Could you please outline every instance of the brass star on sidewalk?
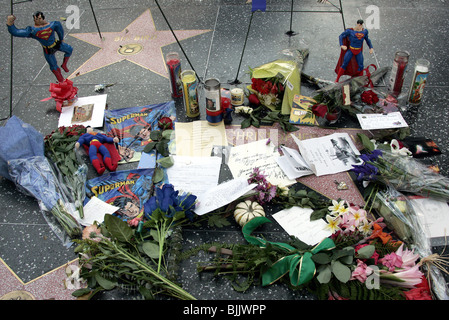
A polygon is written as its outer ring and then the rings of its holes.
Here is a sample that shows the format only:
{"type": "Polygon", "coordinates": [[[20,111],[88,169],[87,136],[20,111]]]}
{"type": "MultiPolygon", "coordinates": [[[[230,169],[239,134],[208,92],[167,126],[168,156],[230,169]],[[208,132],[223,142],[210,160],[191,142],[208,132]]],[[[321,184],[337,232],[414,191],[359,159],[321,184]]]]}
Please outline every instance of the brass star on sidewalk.
{"type": "MultiPolygon", "coordinates": [[[[156,30],[150,9],[148,9],[136,19],[121,32],[102,32],[103,39],[101,39],[97,33],[86,33],[70,34],[71,36],[100,48],[96,53],[71,74],[68,78],[72,78],[79,74],[81,75],[124,60],[132,62],[138,65],[164,77],[168,77],[165,61],[162,50],[163,47],[176,42],[175,38],[170,30],[156,30]]],[[[212,30],[174,30],[175,35],[179,41],[211,31],[212,30]]]]}

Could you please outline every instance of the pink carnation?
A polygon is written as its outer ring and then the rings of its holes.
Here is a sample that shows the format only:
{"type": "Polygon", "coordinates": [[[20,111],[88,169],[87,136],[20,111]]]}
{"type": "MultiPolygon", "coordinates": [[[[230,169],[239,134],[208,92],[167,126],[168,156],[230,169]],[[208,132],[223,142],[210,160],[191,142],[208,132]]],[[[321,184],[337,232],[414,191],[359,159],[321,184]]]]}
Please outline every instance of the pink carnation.
{"type": "Polygon", "coordinates": [[[389,271],[394,271],[396,267],[397,268],[400,268],[402,265],[402,258],[398,255],[396,253],[392,252],[392,253],[386,255],[382,258],[379,260],[384,266],[388,267],[389,271]]]}

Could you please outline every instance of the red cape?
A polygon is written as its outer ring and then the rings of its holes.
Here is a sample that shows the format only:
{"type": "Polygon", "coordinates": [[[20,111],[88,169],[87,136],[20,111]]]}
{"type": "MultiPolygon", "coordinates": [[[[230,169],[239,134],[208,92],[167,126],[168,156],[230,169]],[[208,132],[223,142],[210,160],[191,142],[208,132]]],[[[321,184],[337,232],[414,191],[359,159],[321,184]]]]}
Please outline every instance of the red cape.
{"type": "MultiPolygon", "coordinates": [[[[348,65],[343,75],[355,76],[358,72],[358,65],[354,55],[348,65]]],[[[337,75],[340,68],[343,63],[344,57],[347,51],[347,50],[351,50],[349,48],[349,41],[347,37],[346,36],[343,40],[343,45],[345,45],[348,49],[346,50],[341,49],[341,51],[340,56],[335,69],[335,72],[337,75]]],[[[363,47],[362,45],[362,49],[363,51],[363,47]]]]}

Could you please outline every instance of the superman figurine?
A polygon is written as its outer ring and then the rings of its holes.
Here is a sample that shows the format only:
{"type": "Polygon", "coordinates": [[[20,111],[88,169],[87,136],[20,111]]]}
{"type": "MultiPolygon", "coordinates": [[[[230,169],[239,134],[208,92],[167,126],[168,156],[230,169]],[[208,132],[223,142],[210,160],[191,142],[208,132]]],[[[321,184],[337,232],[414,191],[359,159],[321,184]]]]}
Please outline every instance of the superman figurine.
{"type": "Polygon", "coordinates": [[[111,171],[115,171],[118,165],[117,158],[119,159],[120,157],[113,143],[116,143],[120,140],[116,137],[112,138],[107,136],[100,133],[95,132],[91,127],[87,127],[86,133],[81,136],[75,144],[75,148],[79,148],[80,145],[84,145],[85,148],[88,152],[90,160],[92,164],[96,170],[99,175],[103,174],[105,170],[105,165],[111,171]],[[111,151],[113,153],[111,156],[111,151]]]}
{"type": "Polygon", "coordinates": [[[368,30],[363,28],[364,20],[357,20],[357,24],[355,28],[348,28],[339,36],[339,40],[341,48],[341,54],[335,70],[337,74],[336,82],[338,82],[342,75],[357,76],[362,75],[364,65],[363,52],[363,43],[365,40],[369,48],[369,53],[373,54],[373,47],[371,41],[368,37],[368,30]]]}
{"type": "Polygon", "coordinates": [[[64,31],[61,23],[58,21],[47,22],[43,13],[39,11],[33,14],[34,23],[34,27],[30,26],[23,29],[16,28],[14,24],[16,17],[12,15],[7,17],[7,28],[11,35],[18,37],[24,37],[36,39],[43,46],[44,56],[49,65],[50,69],[55,75],[59,82],[65,81],[60,69],[57,64],[55,54],[58,50],[64,52],[64,59],[61,67],[65,72],[69,72],[67,65],[68,60],[72,53],[73,49],[71,46],[63,42],[64,36],[64,31]],[[55,32],[58,36],[59,40],[56,40],[55,32]]]}

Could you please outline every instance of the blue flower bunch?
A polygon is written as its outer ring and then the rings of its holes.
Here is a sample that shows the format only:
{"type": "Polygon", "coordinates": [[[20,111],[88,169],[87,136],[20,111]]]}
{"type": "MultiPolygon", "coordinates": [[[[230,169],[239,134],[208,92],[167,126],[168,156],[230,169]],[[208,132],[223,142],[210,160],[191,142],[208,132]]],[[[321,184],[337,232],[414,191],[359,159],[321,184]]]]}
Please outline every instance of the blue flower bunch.
{"type": "Polygon", "coordinates": [[[174,218],[175,216],[181,218],[185,217],[192,221],[195,214],[193,211],[196,205],[197,197],[189,193],[179,194],[179,191],[175,191],[173,185],[169,184],[165,184],[160,188],[156,188],[156,195],[150,198],[144,205],[144,213],[146,218],[150,219],[154,212],[159,211],[165,214],[166,218],[174,218]]]}
{"type": "Polygon", "coordinates": [[[373,153],[363,154],[359,157],[365,162],[361,165],[352,165],[352,171],[357,174],[357,180],[361,181],[362,180],[367,180],[369,181],[376,180],[379,173],[379,168],[371,163],[376,161],[382,154],[382,150],[376,149],[371,152],[373,153]]]}

